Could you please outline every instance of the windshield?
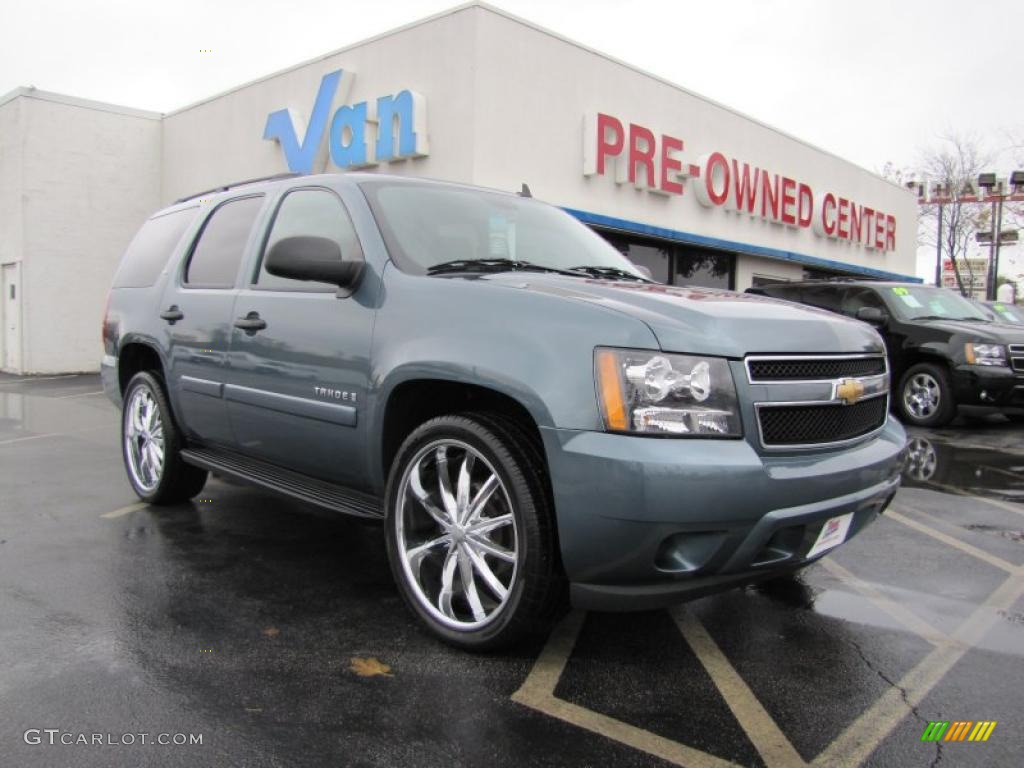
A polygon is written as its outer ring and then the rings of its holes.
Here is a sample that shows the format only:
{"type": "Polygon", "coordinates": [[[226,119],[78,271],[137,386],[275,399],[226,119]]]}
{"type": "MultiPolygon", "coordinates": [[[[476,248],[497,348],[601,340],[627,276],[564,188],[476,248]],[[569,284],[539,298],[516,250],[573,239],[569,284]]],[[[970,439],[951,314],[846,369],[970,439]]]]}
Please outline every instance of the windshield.
{"type": "Polygon", "coordinates": [[[881,289],[887,303],[893,308],[897,315],[906,320],[927,319],[967,320],[989,322],[982,312],[968,300],[950,290],[921,285],[888,286],[881,289]]]}
{"type": "Polygon", "coordinates": [[[403,270],[423,274],[436,267],[454,262],[479,262],[496,270],[528,264],[555,270],[566,270],[585,266],[626,273],[635,279],[644,277],[627,259],[597,234],[562,210],[529,198],[441,184],[406,182],[368,181],[361,184],[393,258],[403,270]]]}
{"type": "Polygon", "coordinates": [[[1008,324],[1020,325],[1024,325],[1024,314],[1019,307],[998,302],[987,305],[994,316],[997,322],[1008,324]]]}

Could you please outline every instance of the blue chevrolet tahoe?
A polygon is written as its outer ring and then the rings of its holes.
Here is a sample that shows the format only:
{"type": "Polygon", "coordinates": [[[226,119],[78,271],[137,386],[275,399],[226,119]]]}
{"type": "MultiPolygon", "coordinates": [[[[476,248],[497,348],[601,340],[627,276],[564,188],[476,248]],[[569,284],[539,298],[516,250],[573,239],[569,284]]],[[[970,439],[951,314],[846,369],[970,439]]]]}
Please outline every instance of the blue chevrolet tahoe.
{"type": "Polygon", "coordinates": [[[184,503],[201,491],[210,471],[339,512],[381,522],[396,583],[413,614],[441,639],[467,649],[495,648],[545,626],[567,602],[591,609],[631,610],[657,607],[800,569],[856,534],[881,514],[896,492],[906,439],[902,427],[889,416],[889,379],[883,341],[868,324],[758,296],[655,284],[594,232],[560,209],[520,195],[410,178],[353,173],[265,180],[227,187],[177,202],[144,222],[116,272],[104,322],[103,386],[122,411],[121,443],[128,478],[138,497],[154,505],[184,503]]]}

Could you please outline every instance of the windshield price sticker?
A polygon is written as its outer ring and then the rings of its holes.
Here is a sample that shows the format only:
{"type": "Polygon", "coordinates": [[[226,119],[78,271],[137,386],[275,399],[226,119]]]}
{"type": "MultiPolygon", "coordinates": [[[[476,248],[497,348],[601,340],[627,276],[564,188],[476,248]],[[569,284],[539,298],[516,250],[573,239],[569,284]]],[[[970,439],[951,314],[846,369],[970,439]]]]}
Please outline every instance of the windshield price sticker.
{"type": "Polygon", "coordinates": [[[904,304],[912,308],[921,308],[922,306],[921,302],[915,297],[907,292],[898,295],[904,304]]]}

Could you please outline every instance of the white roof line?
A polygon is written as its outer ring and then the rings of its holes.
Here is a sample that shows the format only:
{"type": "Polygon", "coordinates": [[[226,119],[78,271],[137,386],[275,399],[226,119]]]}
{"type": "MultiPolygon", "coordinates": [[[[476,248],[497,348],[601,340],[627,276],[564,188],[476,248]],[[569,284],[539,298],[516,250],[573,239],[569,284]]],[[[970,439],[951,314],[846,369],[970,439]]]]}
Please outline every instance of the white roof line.
{"type": "Polygon", "coordinates": [[[30,98],[55,103],[145,119],[159,120],[163,117],[162,113],[144,110],[57,93],[38,89],[34,87],[18,87],[0,97],[0,106],[20,97],[30,98]]]}

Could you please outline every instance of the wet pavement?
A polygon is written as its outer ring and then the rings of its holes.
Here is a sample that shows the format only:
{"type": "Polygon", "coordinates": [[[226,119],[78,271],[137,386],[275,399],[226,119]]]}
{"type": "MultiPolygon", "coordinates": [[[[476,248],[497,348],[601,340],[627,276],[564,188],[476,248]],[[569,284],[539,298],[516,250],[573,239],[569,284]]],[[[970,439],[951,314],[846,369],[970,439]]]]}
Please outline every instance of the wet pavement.
{"type": "Polygon", "coordinates": [[[434,642],[411,619],[391,582],[379,529],[325,515],[258,490],[213,479],[195,504],[157,510],[136,503],[122,472],[117,415],[93,376],[22,378],[0,375],[0,766],[39,766],[555,765],[824,766],[1017,766],[1024,747],[1024,428],[995,417],[939,431],[915,431],[904,485],[890,511],[858,538],[795,578],[706,598],[672,610],[628,615],[570,613],[552,633],[501,655],[468,655],[434,642]],[[922,743],[921,733],[929,721],[997,721],[989,741],[922,743]],[[142,744],[151,741],[201,735],[202,744],[142,744]],[[81,735],[116,743],[60,745],[81,735]]]}

